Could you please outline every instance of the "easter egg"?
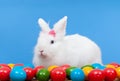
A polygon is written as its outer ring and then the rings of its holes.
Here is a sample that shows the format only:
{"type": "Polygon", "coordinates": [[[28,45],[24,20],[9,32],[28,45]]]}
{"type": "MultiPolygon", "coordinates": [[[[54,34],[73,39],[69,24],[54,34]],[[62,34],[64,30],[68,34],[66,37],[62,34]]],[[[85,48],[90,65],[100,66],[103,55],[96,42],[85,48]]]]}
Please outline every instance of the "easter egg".
{"type": "Polygon", "coordinates": [[[116,69],[117,77],[120,78],[120,67],[117,67],[116,69]]]}
{"type": "Polygon", "coordinates": [[[85,79],[85,75],[83,71],[82,70],[82,69],[77,68],[73,70],[70,75],[72,81],[84,81],[85,79]]]}
{"type": "Polygon", "coordinates": [[[25,67],[27,68],[24,68],[24,72],[25,71],[27,76],[26,79],[27,81],[31,81],[35,75],[34,73],[35,73],[33,69],[29,67],[25,67]]]}
{"type": "Polygon", "coordinates": [[[98,69],[95,69],[91,71],[88,75],[88,77],[89,81],[104,81],[105,75],[104,77],[104,72],[103,71],[98,69]]]}
{"type": "Polygon", "coordinates": [[[120,66],[118,63],[113,62],[109,64],[112,65],[116,68],[120,66]]]}
{"type": "Polygon", "coordinates": [[[9,81],[10,79],[9,75],[11,70],[10,68],[5,67],[1,67],[0,70],[0,81],[9,81]]]}
{"type": "Polygon", "coordinates": [[[94,69],[98,69],[103,70],[107,67],[105,66],[104,66],[98,63],[93,63],[92,66],[94,69]]]}
{"type": "Polygon", "coordinates": [[[36,73],[40,70],[46,67],[43,66],[37,66],[33,69],[35,73],[35,75],[36,77],[36,73]]]}
{"type": "Polygon", "coordinates": [[[64,65],[60,66],[63,70],[65,70],[71,66],[67,64],[64,65]]]}
{"type": "Polygon", "coordinates": [[[13,66],[24,66],[24,64],[20,63],[18,63],[13,66]]]}
{"type": "Polygon", "coordinates": [[[93,67],[89,66],[87,66],[82,69],[84,73],[86,78],[87,78],[88,74],[93,70],[93,67]]]}
{"type": "Polygon", "coordinates": [[[82,69],[86,67],[94,68],[93,67],[92,65],[85,65],[80,68],[82,69]]]}
{"type": "Polygon", "coordinates": [[[11,69],[23,69],[25,67],[21,66],[15,66],[11,69]]]}
{"type": "Polygon", "coordinates": [[[108,64],[107,63],[106,68],[111,68],[115,69],[115,66],[110,64],[108,64]]]}
{"type": "Polygon", "coordinates": [[[0,68],[5,67],[9,68],[10,69],[12,68],[10,67],[6,64],[0,64],[0,68]]]}
{"type": "Polygon", "coordinates": [[[10,73],[10,77],[12,81],[25,81],[26,77],[26,72],[21,68],[15,68],[13,69],[12,69],[10,73]]]}
{"type": "Polygon", "coordinates": [[[106,66],[102,66],[97,69],[103,70],[107,67],[106,66]]]}
{"type": "Polygon", "coordinates": [[[117,75],[116,71],[114,70],[116,69],[110,68],[106,68],[105,70],[104,68],[105,80],[106,81],[114,81],[116,79],[117,75]]]}
{"type": "Polygon", "coordinates": [[[52,81],[65,81],[66,77],[66,73],[64,69],[63,71],[63,69],[58,67],[59,68],[53,68],[55,69],[51,70],[50,75],[52,81]]]}
{"type": "Polygon", "coordinates": [[[52,71],[51,70],[58,67],[57,65],[53,65],[48,67],[48,71],[52,71]]]}
{"type": "Polygon", "coordinates": [[[27,67],[34,68],[34,65],[32,64],[24,64],[25,69],[27,67]]]}
{"type": "Polygon", "coordinates": [[[9,63],[8,66],[12,69],[13,68],[15,64],[11,63],[9,63]]]}
{"type": "Polygon", "coordinates": [[[71,72],[77,67],[70,67],[66,69],[66,74],[68,79],[71,80],[70,76],[71,72]]]}
{"type": "Polygon", "coordinates": [[[92,66],[94,69],[99,69],[97,68],[101,67],[101,64],[97,63],[93,63],[92,66]]]}
{"type": "Polygon", "coordinates": [[[49,79],[50,74],[48,70],[46,69],[42,69],[38,71],[36,75],[37,80],[42,81],[48,81],[49,79]]]}

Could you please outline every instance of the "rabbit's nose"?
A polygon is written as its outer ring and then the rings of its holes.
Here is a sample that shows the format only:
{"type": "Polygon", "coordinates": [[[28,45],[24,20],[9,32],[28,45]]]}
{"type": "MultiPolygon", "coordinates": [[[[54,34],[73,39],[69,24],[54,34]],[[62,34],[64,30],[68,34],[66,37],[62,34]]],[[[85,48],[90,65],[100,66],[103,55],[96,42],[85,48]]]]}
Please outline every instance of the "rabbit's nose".
{"type": "Polygon", "coordinates": [[[39,52],[43,53],[45,51],[42,50],[39,52]]]}

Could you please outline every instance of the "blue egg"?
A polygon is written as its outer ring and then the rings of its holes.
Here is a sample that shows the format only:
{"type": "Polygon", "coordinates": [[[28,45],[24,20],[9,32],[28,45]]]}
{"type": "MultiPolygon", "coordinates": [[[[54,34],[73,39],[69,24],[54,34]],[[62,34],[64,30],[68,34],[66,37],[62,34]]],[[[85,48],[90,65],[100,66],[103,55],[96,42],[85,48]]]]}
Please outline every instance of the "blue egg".
{"type": "Polygon", "coordinates": [[[27,67],[34,68],[34,65],[32,64],[24,64],[24,67],[27,67]]]}
{"type": "Polygon", "coordinates": [[[98,63],[94,63],[93,65],[92,63],[92,67],[95,69],[97,69],[101,68],[102,65],[98,63]]]}
{"type": "Polygon", "coordinates": [[[72,81],[84,81],[85,79],[85,75],[83,71],[81,70],[83,69],[77,68],[73,70],[70,75],[72,81]]]}
{"type": "Polygon", "coordinates": [[[23,66],[14,66],[13,69],[23,69],[23,66]]]}
{"type": "Polygon", "coordinates": [[[10,77],[12,81],[25,81],[26,77],[26,72],[22,69],[17,67],[17,68],[12,69],[10,73],[10,77]]]}
{"type": "Polygon", "coordinates": [[[97,69],[103,70],[107,67],[104,66],[102,66],[97,69]]]}

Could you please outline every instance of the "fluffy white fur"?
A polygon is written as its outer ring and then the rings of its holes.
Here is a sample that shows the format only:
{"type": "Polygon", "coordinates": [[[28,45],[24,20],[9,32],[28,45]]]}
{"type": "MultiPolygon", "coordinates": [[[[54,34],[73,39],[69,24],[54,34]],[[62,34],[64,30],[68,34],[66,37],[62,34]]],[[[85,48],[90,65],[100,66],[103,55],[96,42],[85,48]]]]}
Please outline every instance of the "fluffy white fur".
{"type": "Polygon", "coordinates": [[[38,21],[38,22],[40,26],[42,31],[40,32],[37,43],[34,50],[33,64],[36,66],[41,65],[45,65],[43,66],[47,67],[51,65],[57,65],[70,64],[71,66],[75,66],[80,67],[84,65],[95,63],[101,63],[102,65],[101,56],[101,52],[99,47],[91,40],[84,36],[76,34],[75,35],[71,35],[65,36],[66,30],[67,16],[65,16],[55,24],[52,30],[54,30],[56,32],[56,36],[54,37],[48,34],[51,29],[50,29],[48,24],[42,19],[40,18],[38,21]],[[54,40],[54,44],[51,44],[51,40],[54,40]],[[40,52],[41,50],[42,52],[42,53],[40,52]]]}

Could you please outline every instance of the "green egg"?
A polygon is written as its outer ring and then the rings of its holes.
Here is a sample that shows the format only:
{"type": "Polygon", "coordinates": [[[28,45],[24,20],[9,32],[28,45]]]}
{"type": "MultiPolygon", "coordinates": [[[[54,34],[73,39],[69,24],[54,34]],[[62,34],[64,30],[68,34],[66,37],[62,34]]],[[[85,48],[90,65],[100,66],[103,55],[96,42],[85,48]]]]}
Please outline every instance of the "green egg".
{"type": "Polygon", "coordinates": [[[36,75],[37,80],[40,81],[49,81],[50,73],[47,69],[42,69],[38,71],[36,75]]]}
{"type": "Polygon", "coordinates": [[[81,69],[83,69],[85,67],[89,67],[93,68],[93,66],[91,65],[84,65],[86,66],[82,66],[81,69]]]}
{"type": "Polygon", "coordinates": [[[66,74],[68,79],[71,80],[70,76],[71,72],[77,67],[70,67],[66,69],[66,74]]]}

